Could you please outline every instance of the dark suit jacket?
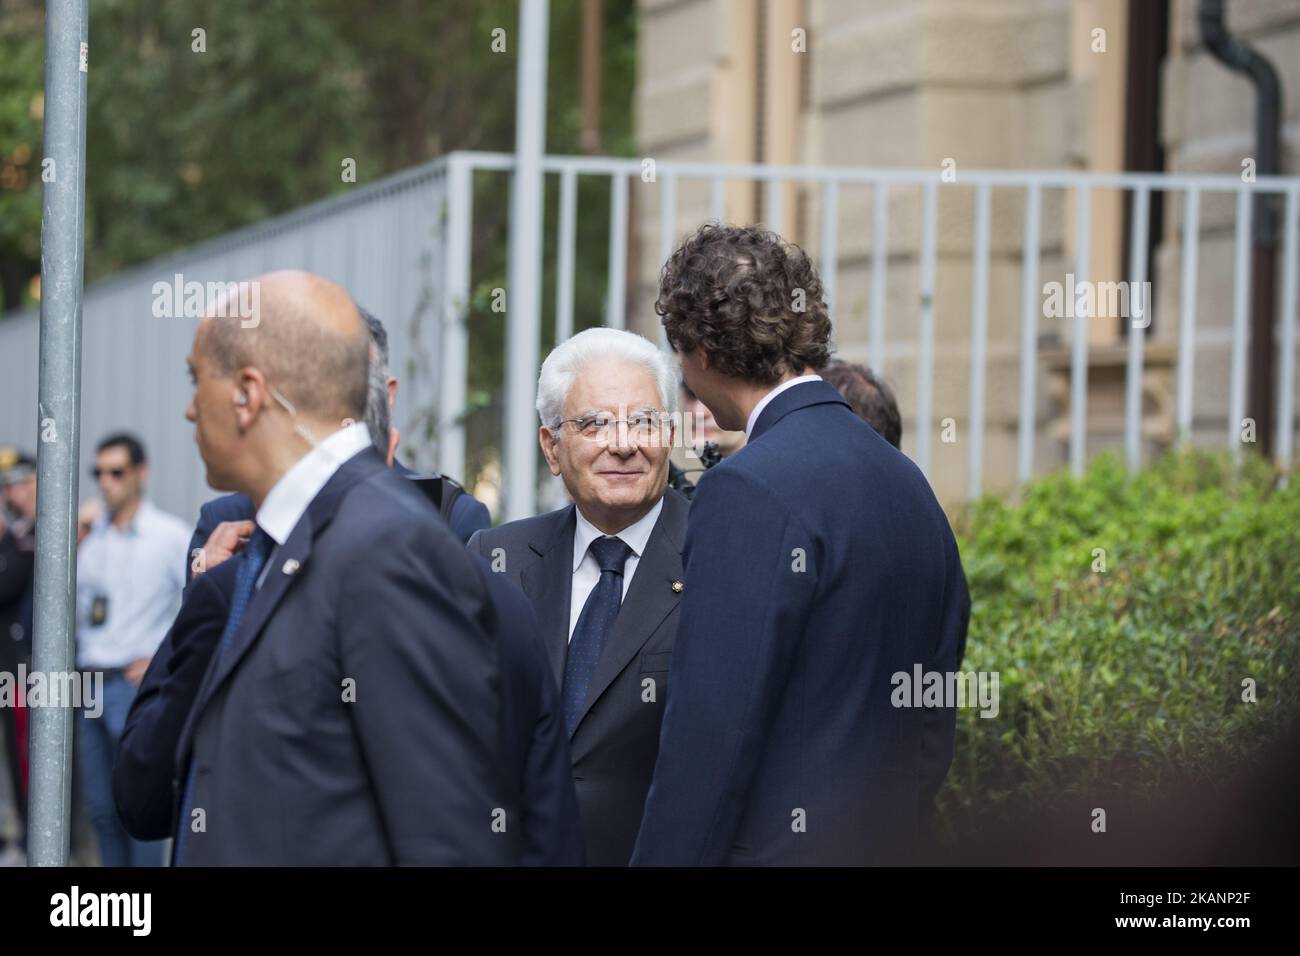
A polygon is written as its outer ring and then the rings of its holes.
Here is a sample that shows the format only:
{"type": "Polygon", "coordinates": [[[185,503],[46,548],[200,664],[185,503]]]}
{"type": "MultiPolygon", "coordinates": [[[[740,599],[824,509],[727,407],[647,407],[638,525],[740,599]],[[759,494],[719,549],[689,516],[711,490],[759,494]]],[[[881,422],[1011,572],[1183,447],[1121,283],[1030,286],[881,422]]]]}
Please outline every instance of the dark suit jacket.
{"type": "Polygon", "coordinates": [[[233,558],[197,577],[186,590],[178,615],[152,658],[129,711],[115,757],[111,784],[120,820],[128,833],[140,840],[158,840],[175,835],[173,780],[176,776],[177,746],[184,726],[228,618],[238,561],[233,558]]]}
{"type": "MultiPolygon", "coordinates": [[[[522,865],[575,866],[583,864],[582,836],[559,700],[531,606],[516,586],[491,572],[485,560],[475,559],[500,624],[497,633],[502,649],[501,721],[504,759],[518,783],[518,824],[522,832],[522,865]]],[[[178,740],[228,616],[238,562],[232,559],[196,578],[173,625],[152,660],[129,713],[114,764],[112,784],[119,815],[127,831],[140,840],[158,840],[174,834],[172,788],[178,740]]]]}
{"type": "Polygon", "coordinates": [[[510,864],[518,861],[518,828],[508,826],[515,787],[501,757],[499,653],[493,607],[474,564],[417,487],[391,472],[372,448],[347,461],[318,493],[284,545],[271,553],[266,576],[221,658],[212,658],[179,740],[174,786],[180,832],[176,861],[188,865],[260,865],[510,864]],[[192,814],[179,812],[191,764],[192,793],[185,809],[203,809],[206,828],[194,833],[192,814]]]}
{"type": "MultiPolygon", "coordinates": [[[[671,489],[634,575],[592,681],[582,718],[569,742],[588,864],[624,866],[630,857],[655,761],[677,619],[678,594],[671,585],[682,579],[681,548],[689,504],[671,489]]],[[[536,611],[556,688],[562,685],[569,629],[575,510],[570,507],[474,534],[468,546],[521,586],[536,611]]]]}
{"type": "MultiPolygon", "coordinates": [[[[204,503],[201,507],[198,520],[187,553],[185,579],[188,585],[192,576],[192,559],[195,551],[203,548],[211,534],[220,523],[227,521],[253,520],[256,511],[247,495],[236,493],[221,496],[204,503]]],[[[491,518],[486,506],[466,492],[454,501],[449,523],[462,542],[466,542],[475,531],[491,526],[491,518]]],[[[403,477],[411,477],[417,474],[399,461],[394,461],[393,471],[403,477]]]]}
{"type": "Polygon", "coordinates": [[[502,720],[504,759],[519,789],[522,862],[525,866],[582,866],[585,858],[579,813],[571,770],[569,746],[564,727],[563,710],[532,607],[518,587],[503,575],[493,574],[487,561],[472,555],[491,598],[500,626],[498,634],[502,653],[502,720]]]}
{"type": "Polygon", "coordinates": [[[969,600],[956,545],[944,513],[917,467],[856,416],[832,385],[818,382],[795,385],[777,396],[760,414],[747,445],[702,476],[693,502],[686,544],[686,585],[658,759],[632,863],[641,864],[848,864],[903,859],[951,759],[955,710],[893,707],[894,673],[955,670],[964,646],[969,600]]]}

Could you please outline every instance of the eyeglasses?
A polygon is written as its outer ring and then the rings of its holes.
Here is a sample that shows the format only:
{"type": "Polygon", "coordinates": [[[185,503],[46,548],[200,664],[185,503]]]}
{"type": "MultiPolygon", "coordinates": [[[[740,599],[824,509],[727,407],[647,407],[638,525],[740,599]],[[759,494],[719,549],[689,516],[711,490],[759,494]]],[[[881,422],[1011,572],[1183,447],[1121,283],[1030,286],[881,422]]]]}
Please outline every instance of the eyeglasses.
{"type": "Polygon", "coordinates": [[[91,477],[97,481],[106,473],[116,480],[120,480],[125,477],[128,469],[120,468],[102,469],[98,467],[92,467],[90,471],[91,477]]]}
{"type": "Polygon", "coordinates": [[[602,443],[608,443],[617,437],[623,441],[630,440],[639,445],[647,444],[658,438],[667,416],[657,411],[644,411],[629,416],[625,419],[619,419],[611,414],[602,412],[579,418],[561,420],[559,427],[567,426],[585,440],[602,443]],[[625,430],[617,426],[625,426],[625,430]]]}

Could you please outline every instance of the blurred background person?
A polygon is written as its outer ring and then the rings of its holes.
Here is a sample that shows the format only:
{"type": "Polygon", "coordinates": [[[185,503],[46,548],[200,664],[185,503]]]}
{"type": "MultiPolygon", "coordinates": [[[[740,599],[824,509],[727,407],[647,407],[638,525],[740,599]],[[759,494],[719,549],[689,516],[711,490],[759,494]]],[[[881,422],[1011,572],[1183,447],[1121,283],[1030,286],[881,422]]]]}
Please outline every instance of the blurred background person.
{"type": "Polygon", "coordinates": [[[561,478],[574,503],[558,510],[477,533],[468,546],[520,585],[533,604],[562,701],[588,863],[599,866],[623,866],[630,859],[656,758],[682,583],[681,553],[689,504],[667,486],[668,454],[673,435],[662,426],[674,410],[676,376],[666,354],[643,337],[624,331],[602,328],[583,331],[556,347],[543,363],[538,385],[539,440],[552,474],[561,478]]]}
{"type": "Polygon", "coordinates": [[[678,440],[674,445],[670,461],[670,486],[690,498],[694,492],[694,486],[708,468],[737,451],[745,445],[746,437],[744,430],[728,431],[719,427],[711,411],[698,398],[684,380],[679,380],[679,403],[683,428],[678,440]],[[705,449],[710,444],[715,447],[705,449]]]}
{"type": "MultiPolygon", "coordinates": [[[[31,633],[33,612],[32,593],[35,550],[36,486],[36,459],[11,447],[0,448],[0,493],[3,497],[0,513],[0,672],[17,676],[20,665],[30,667],[32,650],[31,633]]],[[[0,706],[0,728],[8,775],[7,779],[18,846],[25,841],[28,764],[28,714],[22,699],[15,699],[10,706],[0,706]]],[[[7,841],[4,816],[0,813],[0,856],[4,853],[7,841]]]]}
{"type": "Polygon", "coordinates": [[[902,429],[900,413],[893,391],[866,366],[833,359],[819,373],[824,380],[835,386],[856,414],[870,425],[895,448],[900,448],[902,429]]]}
{"type": "Polygon", "coordinates": [[[719,426],[712,412],[695,394],[683,379],[679,384],[683,418],[690,414],[694,422],[694,440],[692,444],[697,453],[702,450],[705,443],[711,442],[717,445],[722,458],[726,458],[743,447],[746,441],[746,434],[744,430],[726,430],[719,426]]]}
{"type": "Polygon", "coordinates": [[[144,496],[148,470],[144,445],[133,435],[117,432],[99,443],[92,473],[104,507],[79,545],[77,579],[77,628],[78,666],[84,671],[103,673],[103,713],[94,719],[83,714],[78,725],[78,753],[87,809],[97,836],[101,861],[106,866],[161,864],[161,846],[133,841],[118,822],[111,791],[111,770],[127,714],[151,658],[175,617],[184,583],[182,565],[190,531],[181,520],[156,508],[144,496]]]}

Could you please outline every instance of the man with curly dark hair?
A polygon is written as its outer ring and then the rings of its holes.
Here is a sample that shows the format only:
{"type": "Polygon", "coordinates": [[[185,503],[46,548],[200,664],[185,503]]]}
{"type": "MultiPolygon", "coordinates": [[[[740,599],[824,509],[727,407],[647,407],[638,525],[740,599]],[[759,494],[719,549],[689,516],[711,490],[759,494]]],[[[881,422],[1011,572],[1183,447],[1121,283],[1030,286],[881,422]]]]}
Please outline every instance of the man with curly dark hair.
{"type": "Polygon", "coordinates": [[[846,864],[906,860],[951,760],[955,722],[954,703],[930,694],[922,706],[895,691],[899,675],[954,673],[963,650],[970,602],[955,543],[945,515],[920,470],[853,412],[839,392],[816,374],[829,361],[831,324],[817,272],[804,251],[766,230],[709,224],[684,241],[665,266],[656,307],[689,386],[711,410],[721,429],[745,429],[749,443],[701,476],[692,507],[684,549],[685,578],[657,762],[632,862],[651,865],[846,864]]]}

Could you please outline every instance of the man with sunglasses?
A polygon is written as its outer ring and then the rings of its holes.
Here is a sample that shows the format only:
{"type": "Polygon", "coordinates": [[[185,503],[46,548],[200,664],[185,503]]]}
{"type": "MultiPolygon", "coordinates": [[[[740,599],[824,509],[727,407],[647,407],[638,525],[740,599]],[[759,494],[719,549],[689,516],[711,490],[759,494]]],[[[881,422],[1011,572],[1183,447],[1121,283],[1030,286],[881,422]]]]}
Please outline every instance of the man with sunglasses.
{"type": "Polygon", "coordinates": [[[143,444],[133,435],[119,432],[100,441],[91,473],[103,505],[79,546],[77,582],[77,623],[78,665],[84,671],[103,672],[102,713],[96,718],[84,712],[79,726],[78,747],[88,811],[97,836],[101,860],[105,866],[160,865],[162,846],[132,840],[118,820],[111,790],[111,771],[127,715],[143,674],[176,613],[184,583],[182,563],[190,534],[186,525],[178,518],[159,510],[144,497],[148,468],[143,444]]]}
{"type": "Polygon", "coordinates": [[[630,858],[655,761],[683,581],[681,551],[689,502],[667,486],[669,450],[675,438],[676,375],[665,353],[643,337],[625,331],[603,328],[585,330],[555,348],[541,367],[537,399],[540,444],[552,473],[561,478],[574,505],[474,534],[468,547],[521,587],[533,605],[561,700],[588,864],[624,866],[630,858]]]}

